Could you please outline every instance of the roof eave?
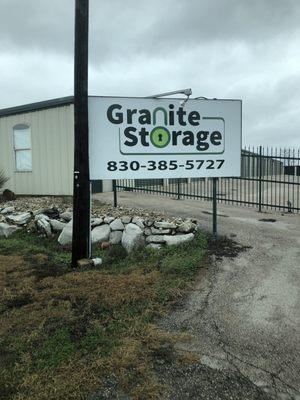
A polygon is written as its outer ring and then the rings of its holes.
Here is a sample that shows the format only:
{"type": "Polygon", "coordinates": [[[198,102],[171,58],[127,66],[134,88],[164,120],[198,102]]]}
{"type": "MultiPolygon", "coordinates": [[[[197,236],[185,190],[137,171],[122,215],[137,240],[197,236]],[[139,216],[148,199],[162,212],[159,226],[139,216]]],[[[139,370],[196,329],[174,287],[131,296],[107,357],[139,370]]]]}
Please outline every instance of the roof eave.
{"type": "Polygon", "coordinates": [[[74,97],[72,96],[68,96],[66,97],[58,98],[40,102],[32,103],[14,107],[7,108],[0,110],[0,117],[10,116],[13,115],[27,113],[31,112],[38,111],[45,109],[53,108],[63,106],[70,105],[74,103],[74,97]]]}

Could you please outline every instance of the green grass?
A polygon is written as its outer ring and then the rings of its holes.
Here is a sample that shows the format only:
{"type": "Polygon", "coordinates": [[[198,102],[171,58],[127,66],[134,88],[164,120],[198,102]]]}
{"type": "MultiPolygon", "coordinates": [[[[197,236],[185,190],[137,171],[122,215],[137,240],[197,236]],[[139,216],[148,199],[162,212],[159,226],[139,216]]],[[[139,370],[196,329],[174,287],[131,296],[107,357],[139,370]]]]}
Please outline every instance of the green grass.
{"type": "Polygon", "coordinates": [[[114,347],[115,347],[120,343],[116,337],[116,333],[118,333],[118,329],[115,324],[110,324],[112,325],[106,328],[106,329],[100,325],[95,326],[88,329],[83,339],[81,344],[83,349],[87,352],[91,352],[97,350],[95,349],[100,349],[101,355],[105,356],[109,355],[112,351],[114,347]],[[110,332],[112,336],[107,335],[110,332]]]}
{"type": "Polygon", "coordinates": [[[103,258],[103,265],[99,268],[72,271],[70,267],[70,253],[61,249],[55,240],[51,240],[21,231],[9,238],[0,240],[0,399],[13,400],[67,399],[72,392],[72,399],[84,399],[88,394],[101,390],[101,380],[113,374],[117,377],[119,388],[131,395],[133,399],[146,398],[157,398],[163,394],[156,383],[152,368],[155,356],[163,343],[174,341],[174,336],[155,328],[155,320],[183,297],[201,267],[205,265],[207,244],[205,235],[198,234],[194,241],[177,247],[167,247],[157,251],[145,248],[128,256],[119,245],[107,250],[93,249],[94,256],[103,258]]]}
{"type": "Polygon", "coordinates": [[[59,251],[58,244],[57,246],[56,242],[43,237],[41,237],[36,234],[30,234],[24,230],[20,230],[15,233],[11,237],[7,238],[1,238],[0,243],[0,254],[4,255],[12,254],[16,254],[23,255],[32,253],[36,254],[44,250],[52,251],[55,250],[59,251]]]}
{"type": "Polygon", "coordinates": [[[76,350],[74,343],[71,340],[70,331],[66,328],[62,328],[56,330],[51,336],[47,336],[40,346],[34,354],[34,358],[36,359],[36,369],[39,370],[47,369],[56,367],[63,362],[69,359],[76,350]]]}

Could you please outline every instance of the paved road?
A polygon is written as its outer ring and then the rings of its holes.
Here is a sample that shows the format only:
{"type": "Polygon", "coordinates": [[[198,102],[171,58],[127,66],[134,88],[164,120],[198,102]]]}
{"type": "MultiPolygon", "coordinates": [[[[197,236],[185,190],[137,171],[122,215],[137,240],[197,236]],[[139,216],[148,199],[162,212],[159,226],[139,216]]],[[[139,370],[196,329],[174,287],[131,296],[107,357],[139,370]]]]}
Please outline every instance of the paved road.
{"type": "MultiPolygon", "coordinates": [[[[161,371],[163,380],[174,385],[171,399],[282,399],[291,400],[300,399],[300,300],[299,292],[300,274],[300,215],[273,213],[260,213],[252,209],[227,206],[221,206],[219,210],[218,226],[220,235],[236,236],[235,240],[252,248],[232,259],[226,258],[216,260],[215,265],[207,269],[184,305],[173,312],[161,322],[162,326],[170,330],[186,330],[194,336],[192,342],[180,345],[182,350],[194,351],[199,354],[201,362],[193,367],[161,371]],[[262,218],[273,218],[276,222],[262,222],[262,218]]],[[[204,229],[211,229],[210,203],[190,200],[174,200],[166,197],[148,196],[125,192],[119,194],[119,203],[128,206],[164,211],[172,215],[197,218],[204,229]]],[[[96,195],[100,200],[111,201],[111,194],[96,195]]]]}

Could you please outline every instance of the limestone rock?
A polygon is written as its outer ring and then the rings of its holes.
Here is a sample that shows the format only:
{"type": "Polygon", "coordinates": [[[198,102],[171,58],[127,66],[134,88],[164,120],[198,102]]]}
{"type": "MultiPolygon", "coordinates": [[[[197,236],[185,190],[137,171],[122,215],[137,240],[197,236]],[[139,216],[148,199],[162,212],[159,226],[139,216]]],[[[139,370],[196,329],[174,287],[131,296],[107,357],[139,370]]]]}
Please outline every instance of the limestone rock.
{"type": "Polygon", "coordinates": [[[115,218],[111,216],[108,216],[104,218],[104,222],[107,224],[108,224],[112,223],[115,219],[115,218]]]}
{"type": "Polygon", "coordinates": [[[136,217],[133,217],[132,222],[133,223],[142,229],[144,229],[144,225],[143,220],[141,217],[134,216],[136,217]]]}
{"type": "Polygon", "coordinates": [[[122,239],[123,232],[121,231],[111,231],[110,234],[109,238],[109,242],[111,245],[115,245],[121,243],[122,239]]]}
{"type": "Polygon", "coordinates": [[[123,224],[127,224],[131,222],[132,217],[127,215],[125,215],[121,217],[121,221],[123,224]]]}
{"type": "Polygon", "coordinates": [[[41,214],[44,214],[44,211],[47,209],[43,208],[38,209],[33,211],[33,216],[35,217],[41,214]]]}
{"type": "Polygon", "coordinates": [[[39,218],[36,222],[37,227],[40,232],[45,233],[47,237],[50,237],[52,233],[51,226],[49,222],[49,219],[47,216],[48,219],[44,218],[39,218]]]}
{"type": "Polygon", "coordinates": [[[162,245],[157,243],[150,243],[145,247],[153,249],[158,250],[162,248],[162,245]]]}
{"type": "Polygon", "coordinates": [[[60,218],[68,222],[72,220],[73,216],[73,213],[70,211],[66,211],[60,214],[60,218]]]}
{"type": "Polygon", "coordinates": [[[152,233],[151,229],[147,227],[146,229],[145,227],[144,233],[147,237],[148,236],[152,234],[152,233]]]}
{"type": "Polygon", "coordinates": [[[122,245],[128,253],[129,253],[138,248],[144,246],[145,240],[144,241],[143,231],[140,227],[135,224],[131,223],[129,223],[126,227],[123,233],[122,240],[122,245]]]}
{"type": "Polygon", "coordinates": [[[8,223],[0,223],[0,237],[4,236],[7,237],[8,237],[16,231],[20,229],[16,226],[7,224],[8,223]]]}
{"type": "Polygon", "coordinates": [[[46,215],[42,213],[37,215],[36,215],[34,219],[37,223],[38,220],[45,219],[43,220],[49,221],[49,217],[46,215]]]}
{"type": "Polygon", "coordinates": [[[157,243],[161,244],[165,243],[165,240],[164,235],[151,235],[147,237],[146,240],[147,243],[157,243]]]}
{"type": "Polygon", "coordinates": [[[153,225],[154,221],[152,219],[148,219],[144,222],[145,224],[145,226],[150,227],[153,225]]]}
{"type": "Polygon", "coordinates": [[[165,221],[162,221],[158,222],[154,222],[154,224],[155,228],[168,229],[174,229],[176,228],[176,224],[171,222],[165,221]]]}
{"type": "Polygon", "coordinates": [[[66,223],[56,220],[50,219],[52,220],[49,220],[51,226],[53,231],[56,232],[60,232],[65,228],[66,224],[66,223]]]}
{"type": "Polygon", "coordinates": [[[5,215],[8,214],[12,213],[16,210],[15,209],[13,206],[10,206],[6,207],[1,210],[1,214],[5,215]]]}
{"type": "Polygon", "coordinates": [[[91,234],[91,238],[92,244],[100,243],[108,241],[110,233],[110,226],[107,224],[103,224],[105,225],[98,226],[93,229],[91,234]]]}
{"type": "Polygon", "coordinates": [[[179,245],[179,244],[191,241],[194,239],[194,233],[187,233],[189,234],[176,235],[170,236],[172,235],[165,235],[163,236],[165,241],[168,246],[173,245],[179,245]]]}
{"type": "Polygon", "coordinates": [[[73,224],[71,220],[64,228],[58,238],[58,242],[63,246],[67,246],[71,244],[72,242],[73,224]]]}
{"type": "Polygon", "coordinates": [[[103,223],[103,218],[92,218],[91,221],[91,226],[92,228],[100,225],[103,223]]]}
{"type": "Polygon", "coordinates": [[[165,234],[169,234],[171,233],[171,229],[160,229],[153,227],[151,227],[151,233],[154,235],[165,234]]]}
{"type": "Polygon", "coordinates": [[[97,267],[103,264],[101,263],[103,262],[101,258],[93,258],[92,261],[95,267],[97,267]]]}
{"type": "Polygon", "coordinates": [[[116,231],[121,231],[125,229],[124,224],[122,222],[120,218],[115,219],[113,222],[111,222],[110,226],[111,230],[116,231]]]}
{"type": "Polygon", "coordinates": [[[178,226],[177,231],[183,233],[189,233],[195,230],[196,226],[192,222],[187,220],[183,222],[178,226]]]}
{"type": "Polygon", "coordinates": [[[31,218],[31,214],[30,212],[26,212],[24,213],[16,214],[7,216],[6,218],[8,222],[9,222],[16,225],[25,225],[31,218]]]}

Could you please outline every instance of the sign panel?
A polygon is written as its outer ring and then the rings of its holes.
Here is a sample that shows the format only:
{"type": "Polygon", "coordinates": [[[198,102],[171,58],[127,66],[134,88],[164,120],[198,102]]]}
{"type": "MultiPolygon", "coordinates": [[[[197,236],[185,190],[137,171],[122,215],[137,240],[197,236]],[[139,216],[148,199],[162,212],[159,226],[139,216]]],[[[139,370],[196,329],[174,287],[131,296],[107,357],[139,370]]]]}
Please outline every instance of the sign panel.
{"type": "Polygon", "coordinates": [[[143,179],[201,177],[240,176],[241,160],[241,114],[242,104],[240,100],[189,100],[182,107],[182,99],[166,98],[162,99],[109,97],[89,97],[89,136],[90,176],[91,180],[100,179],[143,179]]]}

